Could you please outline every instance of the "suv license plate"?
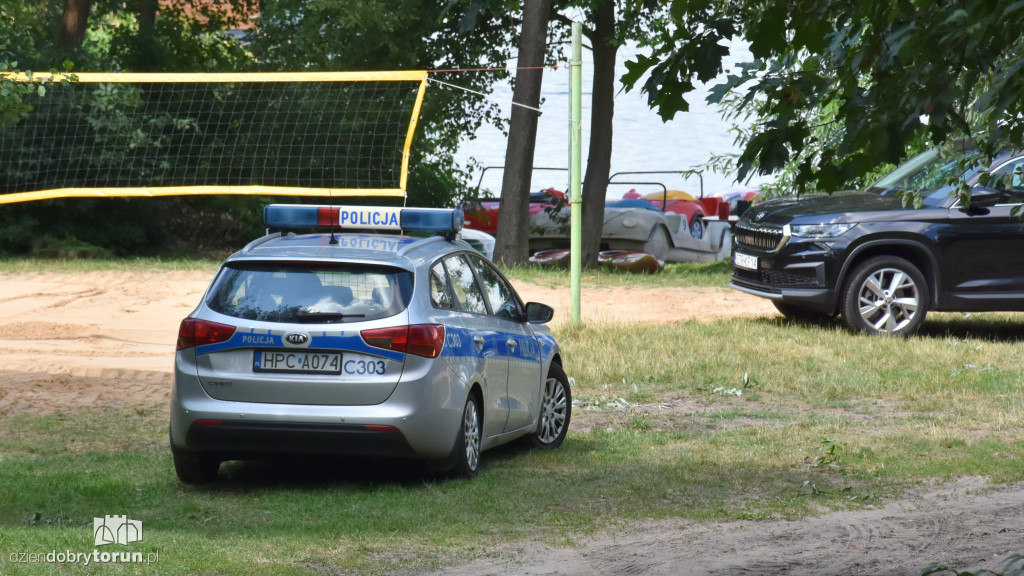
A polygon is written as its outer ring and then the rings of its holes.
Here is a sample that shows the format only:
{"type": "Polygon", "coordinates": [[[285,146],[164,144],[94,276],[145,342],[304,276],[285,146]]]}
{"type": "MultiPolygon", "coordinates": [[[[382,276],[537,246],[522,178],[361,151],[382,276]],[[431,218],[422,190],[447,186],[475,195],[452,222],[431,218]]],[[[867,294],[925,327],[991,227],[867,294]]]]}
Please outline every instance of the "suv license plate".
{"type": "Polygon", "coordinates": [[[758,257],[736,252],[734,255],[734,263],[736,267],[752,270],[758,270],[758,257]]]}
{"type": "Polygon", "coordinates": [[[342,366],[342,355],[338,353],[308,351],[300,352],[289,352],[277,350],[258,350],[254,352],[253,372],[272,372],[318,374],[341,374],[342,366]]]}

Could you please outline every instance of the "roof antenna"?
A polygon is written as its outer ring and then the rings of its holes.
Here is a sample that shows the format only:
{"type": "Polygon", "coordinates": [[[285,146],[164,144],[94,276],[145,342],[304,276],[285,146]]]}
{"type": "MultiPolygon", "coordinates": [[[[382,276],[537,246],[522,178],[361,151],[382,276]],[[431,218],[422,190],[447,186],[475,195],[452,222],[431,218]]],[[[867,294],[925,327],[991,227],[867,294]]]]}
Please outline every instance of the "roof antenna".
{"type": "Polygon", "coordinates": [[[337,223],[336,218],[338,218],[338,212],[334,210],[333,199],[333,188],[329,188],[329,202],[331,213],[330,219],[331,225],[331,236],[329,241],[329,245],[338,245],[339,242],[335,234],[335,228],[337,223]]]}
{"type": "Polygon", "coordinates": [[[332,213],[331,216],[331,236],[329,242],[330,245],[336,245],[339,243],[338,239],[335,234],[335,230],[336,222],[335,218],[337,213],[333,209],[333,205],[331,208],[332,213]]]}

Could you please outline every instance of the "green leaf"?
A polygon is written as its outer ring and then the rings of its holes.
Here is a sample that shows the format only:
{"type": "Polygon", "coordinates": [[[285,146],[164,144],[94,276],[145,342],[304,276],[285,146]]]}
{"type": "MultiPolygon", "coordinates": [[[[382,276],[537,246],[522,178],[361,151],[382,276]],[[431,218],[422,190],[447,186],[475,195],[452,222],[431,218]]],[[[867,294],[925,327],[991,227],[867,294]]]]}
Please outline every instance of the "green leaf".
{"type": "Polygon", "coordinates": [[[687,14],[691,12],[691,9],[687,0],[672,0],[670,8],[670,14],[673,19],[680,22],[687,14]]]}
{"type": "Polygon", "coordinates": [[[942,24],[948,24],[961,25],[966,22],[969,15],[967,11],[961,8],[960,9],[954,10],[942,24]]]}
{"type": "Polygon", "coordinates": [[[720,104],[732,91],[736,85],[732,82],[730,80],[737,77],[733,76],[729,76],[726,81],[712,86],[710,87],[706,101],[713,104],[720,104]]]}
{"type": "Polygon", "coordinates": [[[657,59],[641,54],[637,54],[636,61],[625,61],[626,72],[621,78],[621,80],[628,91],[633,89],[639,79],[658,63],[657,59]]]}

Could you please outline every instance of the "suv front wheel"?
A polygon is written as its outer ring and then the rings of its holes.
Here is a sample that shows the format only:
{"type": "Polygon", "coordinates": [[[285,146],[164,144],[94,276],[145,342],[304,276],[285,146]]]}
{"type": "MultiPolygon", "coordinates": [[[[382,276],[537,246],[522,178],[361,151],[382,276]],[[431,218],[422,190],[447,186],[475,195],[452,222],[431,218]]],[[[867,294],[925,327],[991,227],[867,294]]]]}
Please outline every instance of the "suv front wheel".
{"type": "Polygon", "coordinates": [[[907,260],[896,256],[877,256],[864,261],[854,269],[843,294],[842,314],[844,321],[851,329],[872,334],[902,336],[914,333],[924,321],[929,301],[929,290],[924,276],[917,267],[907,260]]]}

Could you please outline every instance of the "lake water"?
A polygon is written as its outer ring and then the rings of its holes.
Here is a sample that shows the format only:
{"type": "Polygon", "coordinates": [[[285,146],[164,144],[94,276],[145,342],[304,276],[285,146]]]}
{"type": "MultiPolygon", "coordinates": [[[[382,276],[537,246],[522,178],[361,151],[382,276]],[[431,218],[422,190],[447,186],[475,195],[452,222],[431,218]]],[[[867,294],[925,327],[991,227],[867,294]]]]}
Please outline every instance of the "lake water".
{"type": "MultiPolygon", "coordinates": [[[[691,111],[677,114],[674,120],[666,123],[646,104],[646,96],[635,90],[628,93],[619,85],[615,100],[613,131],[612,173],[631,171],[669,171],[677,174],[616,177],[617,181],[657,181],[672,189],[683,190],[695,195],[700,194],[701,182],[697,176],[685,178],[677,173],[706,163],[712,155],[737,152],[730,123],[721,118],[718,110],[705,102],[706,89],[698,89],[688,99],[691,111]]],[[[542,90],[542,99],[534,166],[569,167],[569,60],[568,51],[558,69],[545,69],[542,90]]],[[[456,159],[464,166],[472,156],[484,167],[504,165],[507,138],[498,130],[486,124],[477,132],[476,139],[465,141],[456,159]]],[[[593,70],[589,52],[585,48],[582,73],[583,79],[582,110],[584,175],[589,140],[591,87],[593,70]]],[[[568,185],[568,172],[537,171],[534,175],[530,190],[551,187],[566,191],[568,185]]],[[[733,176],[706,172],[702,175],[705,193],[738,187],[733,176]]],[[[504,117],[510,116],[512,91],[507,81],[496,86],[490,99],[502,106],[504,117]]],[[[502,170],[486,170],[480,190],[491,190],[494,197],[500,193],[502,170]]],[[[633,186],[643,193],[658,190],[655,186],[609,185],[607,198],[619,198],[633,186]]],[[[618,53],[617,78],[625,72],[624,62],[634,56],[635,50],[625,46],[618,53]]]]}

